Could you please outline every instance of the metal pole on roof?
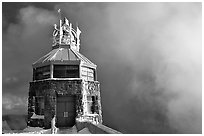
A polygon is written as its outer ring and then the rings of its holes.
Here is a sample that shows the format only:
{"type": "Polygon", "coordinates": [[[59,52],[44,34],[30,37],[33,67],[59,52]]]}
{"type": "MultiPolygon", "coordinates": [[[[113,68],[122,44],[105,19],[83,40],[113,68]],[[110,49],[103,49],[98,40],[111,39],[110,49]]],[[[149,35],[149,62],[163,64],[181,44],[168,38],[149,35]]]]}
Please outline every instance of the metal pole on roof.
{"type": "Polygon", "coordinates": [[[61,45],[61,41],[63,34],[62,30],[62,26],[61,13],[61,9],[58,9],[59,16],[60,22],[59,28],[60,32],[60,37],[59,42],[61,45]]]}

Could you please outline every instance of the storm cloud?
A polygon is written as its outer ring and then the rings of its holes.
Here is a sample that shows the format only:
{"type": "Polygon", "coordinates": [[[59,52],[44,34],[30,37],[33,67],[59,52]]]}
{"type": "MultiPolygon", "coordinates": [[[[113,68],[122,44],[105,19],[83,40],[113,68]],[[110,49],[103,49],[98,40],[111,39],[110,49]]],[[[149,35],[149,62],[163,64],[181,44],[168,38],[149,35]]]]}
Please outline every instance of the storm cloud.
{"type": "Polygon", "coordinates": [[[102,110],[104,124],[125,133],[202,133],[202,83],[201,57],[202,39],[202,30],[201,3],[51,3],[46,7],[44,2],[44,6],[36,4],[25,4],[16,11],[15,16],[15,21],[11,21],[7,14],[3,11],[3,39],[2,43],[3,59],[3,73],[2,77],[3,87],[3,112],[8,113],[19,108],[19,114],[23,107],[26,114],[26,98],[28,93],[29,83],[32,78],[32,69],[31,64],[51,50],[52,38],[51,36],[53,24],[58,22],[57,9],[61,8],[63,16],[66,16],[75,27],[77,22],[82,32],[81,37],[81,53],[86,56],[97,65],[98,79],[101,84],[102,110]]]}

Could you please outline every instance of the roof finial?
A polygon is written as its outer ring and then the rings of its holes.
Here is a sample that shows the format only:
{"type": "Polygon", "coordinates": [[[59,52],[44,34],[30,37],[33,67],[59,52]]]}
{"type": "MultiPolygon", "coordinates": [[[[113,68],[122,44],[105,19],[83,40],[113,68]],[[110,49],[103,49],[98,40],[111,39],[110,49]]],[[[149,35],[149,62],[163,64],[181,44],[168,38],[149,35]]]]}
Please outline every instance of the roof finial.
{"type": "Polygon", "coordinates": [[[79,37],[81,32],[78,27],[78,24],[77,26],[77,30],[75,30],[72,28],[72,24],[70,23],[69,22],[67,18],[65,17],[63,21],[62,22],[61,15],[61,11],[62,10],[58,9],[59,17],[59,27],[58,29],[56,24],[54,25],[53,38],[53,44],[54,42],[53,46],[60,45],[70,45],[67,47],[69,47],[78,51],[79,51],[79,47],[80,43],[79,37]]]}
{"type": "Polygon", "coordinates": [[[62,37],[63,35],[62,26],[61,13],[61,9],[58,9],[59,17],[60,24],[59,27],[60,35],[59,33],[60,37],[59,40],[59,44],[61,44],[62,37]]]}
{"type": "Polygon", "coordinates": [[[81,33],[80,28],[79,30],[78,26],[77,24],[77,29],[76,33],[77,39],[77,44],[76,42],[78,50],[80,49],[80,38],[79,38],[81,33]]]}
{"type": "Polygon", "coordinates": [[[60,19],[61,21],[61,9],[58,9],[58,11],[60,19]]]}

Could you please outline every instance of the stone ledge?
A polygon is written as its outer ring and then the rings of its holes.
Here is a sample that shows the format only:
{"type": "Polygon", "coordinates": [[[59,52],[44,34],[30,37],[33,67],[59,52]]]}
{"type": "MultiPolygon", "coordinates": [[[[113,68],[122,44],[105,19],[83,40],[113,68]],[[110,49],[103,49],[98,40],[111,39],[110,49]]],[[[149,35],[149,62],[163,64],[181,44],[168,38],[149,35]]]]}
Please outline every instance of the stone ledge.
{"type": "Polygon", "coordinates": [[[78,132],[84,128],[88,128],[91,133],[94,134],[122,134],[122,133],[106,126],[102,124],[96,124],[98,125],[93,124],[90,122],[82,122],[76,121],[76,127],[78,132]]]}

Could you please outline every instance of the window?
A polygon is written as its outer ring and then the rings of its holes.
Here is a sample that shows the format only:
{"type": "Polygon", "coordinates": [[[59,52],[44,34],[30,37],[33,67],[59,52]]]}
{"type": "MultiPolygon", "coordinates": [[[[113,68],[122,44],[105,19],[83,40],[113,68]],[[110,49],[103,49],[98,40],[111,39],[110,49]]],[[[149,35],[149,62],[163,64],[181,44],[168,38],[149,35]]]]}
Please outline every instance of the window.
{"type": "Polygon", "coordinates": [[[35,68],[33,69],[34,77],[33,75],[34,78],[32,79],[37,80],[38,80],[50,78],[50,65],[47,66],[46,66],[35,68]]]}
{"type": "Polygon", "coordinates": [[[35,99],[35,113],[38,115],[44,115],[44,96],[36,96],[35,99]]]}
{"type": "Polygon", "coordinates": [[[53,76],[55,78],[79,78],[79,66],[77,65],[54,65],[54,69],[53,76]]]}
{"type": "Polygon", "coordinates": [[[88,113],[92,114],[97,113],[98,113],[98,109],[97,102],[98,97],[96,96],[87,96],[87,102],[88,106],[87,104],[88,109],[88,113]]]}
{"type": "Polygon", "coordinates": [[[82,67],[81,71],[82,75],[82,78],[89,81],[94,81],[94,70],[91,68],[86,67],[82,67]]]}
{"type": "Polygon", "coordinates": [[[89,114],[92,114],[92,104],[93,106],[92,96],[87,96],[87,107],[88,109],[87,110],[89,114]]]}

